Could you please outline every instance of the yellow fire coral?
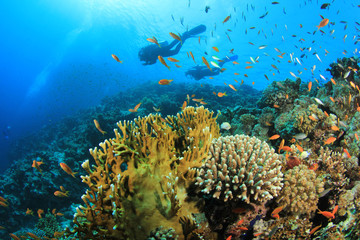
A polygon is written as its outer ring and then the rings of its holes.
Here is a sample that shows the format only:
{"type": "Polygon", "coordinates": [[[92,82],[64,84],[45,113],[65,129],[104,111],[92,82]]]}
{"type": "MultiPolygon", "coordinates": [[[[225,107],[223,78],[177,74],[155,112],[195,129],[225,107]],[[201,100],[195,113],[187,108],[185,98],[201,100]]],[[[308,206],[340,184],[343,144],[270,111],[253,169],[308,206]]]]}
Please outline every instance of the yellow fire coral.
{"type": "Polygon", "coordinates": [[[284,206],[284,210],[294,214],[309,214],[313,212],[317,209],[318,196],[324,189],[323,187],[324,185],[319,178],[317,178],[315,173],[313,170],[309,170],[307,166],[303,165],[299,165],[288,171],[284,174],[284,186],[277,201],[279,204],[279,206],[284,206]]]}
{"type": "Polygon", "coordinates": [[[222,199],[226,201],[239,198],[249,203],[251,201],[263,202],[269,200],[278,195],[283,185],[283,175],[281,171],[281,162],[277,154],[269,146],[266,142],[263,142],[255,137],[251,137],[244,135],[237,135],[233,136],[221,137],[214,141],[210,149],[209,157],[206,161],[205,165],[199,170],[199,176],[196,183],[204,194],[210,194],[215,198],[222,199]]]}
{"type": "Polygon", "coordinates": [[[82,176],[83,182],[87,184],[90,189],[81,197],[86,206],[80,206],[74,216],[75,227],[73,231],[68,230],[68,235],[75,235],[83,239],[144,239],[153,230],[161,226],[174,228],[176,234],[182,236],[182,229],[186,228],[184,221],[179,221],[181,217],[198,212],[194,202],[186,201],[186,189],[193,180],[196,172],[193,168],[201,166],[203,161],[207,156],[213,137],[219,137],[219,128],[213,113],[202,107],[196,108],[188,107],[176,116],[169,116],[164,119],[159,115],[150,115],[130,121],[117,122],[120,131],[115,129],[115,137],[99,144],[101,148],[89,149],[96,165],[91,167],[88,159],[82,165],[87,172],[88,176],[82,176]],[[122,171],[126,166],[127,170],[122,171]]]}

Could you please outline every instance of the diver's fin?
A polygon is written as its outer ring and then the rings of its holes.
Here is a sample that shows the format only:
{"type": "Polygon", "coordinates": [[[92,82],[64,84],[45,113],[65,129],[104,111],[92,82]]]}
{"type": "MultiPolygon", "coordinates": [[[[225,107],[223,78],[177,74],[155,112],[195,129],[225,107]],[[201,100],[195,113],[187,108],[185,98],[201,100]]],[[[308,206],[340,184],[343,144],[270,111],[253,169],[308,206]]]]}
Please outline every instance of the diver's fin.
{"type": "Polygon", "coordinates": [[[181,38],[183,41],[188,38],[202,33],[206,31],[206,26],[202,24],[198,26],[191,29],[191,30],[184,32],[181,36],[181,38]]]}

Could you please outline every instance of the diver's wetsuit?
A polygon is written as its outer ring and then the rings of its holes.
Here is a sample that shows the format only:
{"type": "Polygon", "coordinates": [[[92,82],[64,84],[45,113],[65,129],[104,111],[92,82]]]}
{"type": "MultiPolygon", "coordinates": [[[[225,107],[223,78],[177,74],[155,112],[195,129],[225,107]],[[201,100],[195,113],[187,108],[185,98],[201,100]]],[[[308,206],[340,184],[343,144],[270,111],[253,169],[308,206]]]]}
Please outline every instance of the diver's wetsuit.
{"type": "Polygon", "coordinates": [[[200,25],[188,31],[184,32],[181,36],[182,44],[177,40],[173,40],[169,45],[167,41],[158,44],[162,47],[160,47],[154,44],[141,48],[138,54],[140,61],[143,61],[142,65],[148,65],[155,64],[157,60],[159,55],[163,57],[167,57],[175,55],[179,52],[186,39],[187,39],[195,35],[202,33],[206,31],[206,26],[204,25],[200,25]],[[177,45],[174,49],[172,48],[176,45],[177,45]]]}
{"type": "Polygon", "coordinates": [[[221,62],[219,64],[220,68],[215,68],[217,67],[211,68],[212,71],[205,66],[200,66],[198,65],[190,69],[186,72],[185,73],[186,76],[191,76],[193,79],[198,80],[199,80],[207,76],[214,76],[219,74],[220,73],[220,69],[226,62],[233,61],[237,60],[238,56],[237,55],[233,55],[235,56],[227,57],[223,58],[221,62]]]}

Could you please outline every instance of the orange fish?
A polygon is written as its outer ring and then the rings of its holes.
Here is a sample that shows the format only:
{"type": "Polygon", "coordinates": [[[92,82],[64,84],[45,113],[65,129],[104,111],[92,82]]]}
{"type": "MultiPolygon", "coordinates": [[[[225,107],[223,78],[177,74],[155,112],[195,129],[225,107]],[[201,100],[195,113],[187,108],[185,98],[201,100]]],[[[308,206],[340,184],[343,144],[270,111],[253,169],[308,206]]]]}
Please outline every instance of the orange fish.
{"type": "Polygon", "coordinates": [[[282,150],[286,152],[292,152],[292,148],[288,146],[284,146],[279,150],[282,150]]]}
{"type": "Polygon", "coordinates": [[[357,133],[354,134],[354,135],[357,141],[359,141],[359,137],[357,133]]]}
{"type": "Polygon", "coordinates": [[[44,210],[40,209],[38,209],[37,213],[39,218],[42,218],[42,215],[40,215],[44,213],[44,210]]]}
{"type": "Polygon", "coordinates": [[[181,109],[184,110],[185,109],[187,105],[187,101],[184,101],[182,106],[181,109]]]}
{"type": "Polygon", "coordinates": [[[30,209],[28,207],[25,213],[27,215],[33,215],[33,211],[30,209]]]}
{"type": "Polygon", "coordinates": [[[317,231],[322,225],[320,225],[315,227],[310,231],[309,235],[311,235],[317,231]]]}
{"type": "Polygon", "coordinates": [[[224,19],[222,23],[224,23],[228,21],[231,17],[231,15],[228,16],[224,19]]]}
{"type": "Polygon", "coordinates": [[[276,104],[274,104],[273,107],[275,108],[279,108],[280,106],[276,104]]]}
{"type": "Polygon", "coordinates": [[[308,90],[310,93],[312,86],[312,82],[309,82],[308,85],[308,90]]]}
{"type": "Polygon", "coordinates": [[[346,154],[348,158],[351,158],[351,156],[347,150],[347,149],[344,148],[343,150],[345,154],[346,154]]]}
{"type": "Polygon", "coordinates": [[[181,68],[181,66],[177,64],[174,65],[178,68],[181,68]]]}
{"type": "Polygon", "coordinates": [[[27,231],[27,235],[28,235],[32,238],[37,240],[41,240],[39,239],[41,238],[32,233],[28,232],[27,231]]]}
{"type": "Polygon", "coordinates": [[[333,126],[332,125],[331,130],[335,131],[339,131],[340,130],[339,127],[335,126],[333,126]]]}
{"type": "Polygon", "coordinates": [[[55,191],[54,194],[56,197],[68,197],[68,193],[66,191],[66,193],[59,191],[55,191]]]}
{"type": "Polygon", "coordinates": [[[170,84],[173,80],[171,79],[167,80],[169,79],[161,79],[158,83],[161,85],[166,85],[170,84]]]}
{"type": "Polygon", "coordinates": [[[322,27],[326,26],[329,22],[329,19],[325,18],[320,22],[321,23],[317,26],[315,26],[319,29],[318,30],[322,27]]]}
{"type": "Polygon", "coordinates": [[[231,84],[228,85],[228,86],[235,91],[237,91],[237,89],[231,84]]]}
{"type": "Polygon", "coordinates": [[[166,58],[171,62],[178,62],[180,61],[176,59],[171,57],[166,58]]]}
{"type": "Polygon", "coordinates": [[[168,34],[172,35],[170,36],[177,40],[181,42],[182,45],[182,41],[180,37],[180,36],[174,33],[171,32],[168,34]]]}
{"type": "Polygon", "coordinates": [[[269,140],[275,140],[279,138],[281,136],[277,134],[274,135],[269,138],[269,140]]]}
{"type": "Polygon", "coordinates": [[[189,54],[190,52],[190,55],[195,63],[197,62],[195,60],[193,54],[190,50],[189,54]]]}
{"type": "Polygon", "coordinates": [[[20,238],[15,235],[16,234],[10,233],[9,235],[12,239],[16,240],[20,240],[20,238]]]}
{"type": "Polygon", "coordinates": [[[302,147],[300,145],[296,144],[297,149],[301,152],[303,152],[304,151],[302,147]]]}
{"type": "Polygon", "coordinates": [[[313,121],[317,121],[318,120],[314,117],[310,115],[309,118],[310,119],[313,121]]]}
{"type": "Polygon", "coordinates": [[[119,60],[119,58],[114,54],[110,55],[118,62],[123,63],[123,61],[119,60]]]}
{"type": "Polygon", "coordinates": [[[147,38],[146,40],[157,45],[158,45],[159,48],[161,48],[161,47],[156,38],[153,36],[153,38],[147,38]]]}
{"type": "Polygon", "coordinates": [[[75,174],[77,174],[77,172],[73,172],[69,166],[62,162],[59,164],[62,169],[68,174],[73,176],[75,179],[75,174]]]}
{"type": "Polygon", "coordinates": [[[220,97],[227,96],[226,92],[221,93],[223,92],[218,92],[217,96],[220,97]]]}
{"type": "Polygon", "coordinates": [[[52,210],[52,214],[55,215],[56,215],[56,209],[55,208],[52,210]]]}
{"type": "Polygon", "coordinates": [[[141,102],[135,106],[134,109],[130,109],[127,111],[133,112],[137,112],[137,111],[141,104],[141,102]]]}
{"type": "Polygon", "coordinates": [[[240,74],[235,72],[234,75],[238,75],[240,74]]]}
{"type": "Polygon", "coordinates": [[[55,214],[58,216],[63,216],[65,215],[59,212],[55,214]]]}
{"type": "Polygon", "coordinates": [[[8,204],[4,202],[0,201],[0,206],[7,207],[8,207],[8,204]]]}
{"type": "Polygon", "coordinates": [[[211,72],[212,70],[210,66],[205,57],[202,57],[202,60],[203,62],[207,67],[211,72]]]}
{"type": "Polygon", "coordinates": [[[331,144],[336,141],[336,138],[334,137],[329,137],[325,142],[324,140],[324,145],[325,145],[331,144]]]}
{"type": "Polygon", "coordinates": [[[106,131],[103,131],[100,126],[98,121],[95,119],[94,118],[94,122],[96,129],[97,127],[97,130],[101,132],[103,135],[106,134],[106,131]]]}
{"type": "Polygon", "coordinates": [[[284,206],[279,206],[281,207],[277,207],[276,210],[275,208],[271,214],[271,217],[279,219],[280,218],[279,213],[280,212],[283,210],[284,206]]]}
{"type": "Polygon", "coordinates": [[[160,62],[170,70],[170,68],[166,63],[162,56],[159,55],[158,58],[160,62]]]}
{"type": "Polygon", "coordinates": [[[33,160],[33,162],[32,166],[38,170],[41,174],[43,174],[42,171],[42,170],[39,165],[37,161],[33,160]]]}
{"type": "Polygon", "coordinates": [[[331,97],[329,97],[331,101],[335,103],[335,100],[331,97]]]}
{"type": "Polygon", "coordinates": [[[217,52],[219,52],[219,49],[216,47],[211,47],[217,52]]]}
{"type": "Polygon", "coordinates": [[[159,108],[155,108],[157,107],[153,106],[154,111],[159,112],[162,110],[159,108]]]}
{"type": "Polygon", "coordinates": [[[322,214],[324,216],[329,219],[334,219],[335,217],[333,213],[332,212],[324,211],[319,210],[318,214],[322,214]]]}
{"type": "Polygon", "coordinates": [[[227,240],[231,240],[232,236],[231,234],[230,236],[225,239],[227,240]]]}
{"type": "Polygon", "coordinates": [[[249,69],[254,67],[253,66],[246,66],[245,69],[249,69]]]}
{"type": "Polygon", "coordinates": [[[235,61],[231,62],[235,65],[235,64],[239,64],[239,63],[235,61]]]}
{"type": "Polygon", "coordinates": [[[338,209],[338,205],[336,205],[333,210],[332,212],[335,216],[335,212],[336,213],[338,209]]]}

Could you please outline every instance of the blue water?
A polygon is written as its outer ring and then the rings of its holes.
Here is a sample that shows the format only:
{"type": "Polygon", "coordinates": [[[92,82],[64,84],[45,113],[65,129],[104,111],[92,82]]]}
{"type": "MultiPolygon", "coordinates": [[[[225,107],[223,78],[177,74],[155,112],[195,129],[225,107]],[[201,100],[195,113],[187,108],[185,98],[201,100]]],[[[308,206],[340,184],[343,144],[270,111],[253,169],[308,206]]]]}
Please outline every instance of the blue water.
{"type": "Polygon", "coordinates": [[[0,21],[0,95],[1,109],[0,128],[2,133],[0,143],[0,170],[6,168],[10,160],[7,155],[10,142],[39,129],[79,110],[98,104],[103,97],[112,95],[148,81],[157,81],[164,78],[172,79],[176,82],[194,82],[194,80],[186,78],[184,72],[195,65],[191,58],[187,58],[187,52],[192,51],[198,64],[203,65],[200,57],[205,56],[210,62],[212,54],[224,58],[232,47],[239,58],[239,66],[228,63],[224,66],[228,70],[211,80],[207,78],[200,81],[215,84],[229,83],[236,85],[234,79],[242,80],[258,89],[263,89],[273,81],[280,81],[286,78],[294,79],[289,72],[301,77],[304,82],[319,80],[323,83],[330,79],[330,74],[324,70],[339,57],[352,56],[359,46],[356,42],[360,27],[354,22],[359,20],[360,10],[358,1],[342,0],[334,0],[328,9],[322,10],[319,6],[328,1],[280,1],[275,5],[268,1],[259,0],[255,1],[194,1],[182,0],[178,1],[92,0],[35,0],[27,1],[13,0],[0,2],[0,21]],[[143,67],[138,58],[139,48],[151,44],[145,39],[154,36],[160,41],[173,41],[168,32],[181,33],[200,24],[206,25],[207,31],[200,35],[200,45],[197,38],[188,39],[176,57],[180,62],[181,68],[177,68],[171,63],[171,72],[160,63],[143,67]],[[321,20],[320,15],[330,19],[330,24],[322,29],[325,35],[318,31],[313,34],[321,20]],[[251,69],[245,69],[245,62],[258,56],[260,61],[251,69]],[[288,62],[291,53],[302,61],[302,65],[288,62]],[[110,55],[115,53],[124,64],[117,63],[110,55]],[[284,55],[280,58],[274,48],[278,48],[284,55]],[[223,25],[222,21],[230,14],[230,20],[223,25]],[[219,54],[212,50],[213,46],[219,47],[219,54]],[[313,76],[310,70],[315,64],[316,68],[313,76]],[[279,74],[270,64],[276,65],[280,72],[279,74]],[[267,45],[266,49],[257,49],[261,45],[267,45]],[[204,12],[206,6],[210,6],[208,13],[204,12]],[[327,80],[322,80],[319,74],[323,75],[327,80]],[[267,12],[265,18],[258,18],[267,12]],[[311,48],[303,51],[298,48],[311,48]],[[269,81],[265,79],[264,74],[269,77],[269,81]],[[231,44],[225,32],[230,36],[231,44]],[[235,77],[234,72],[241,74],[235,77]],[[325,49],[329,52],[325,57],[325,49]],[[317,59],[316,52],[322,62],[317,59]]]}

